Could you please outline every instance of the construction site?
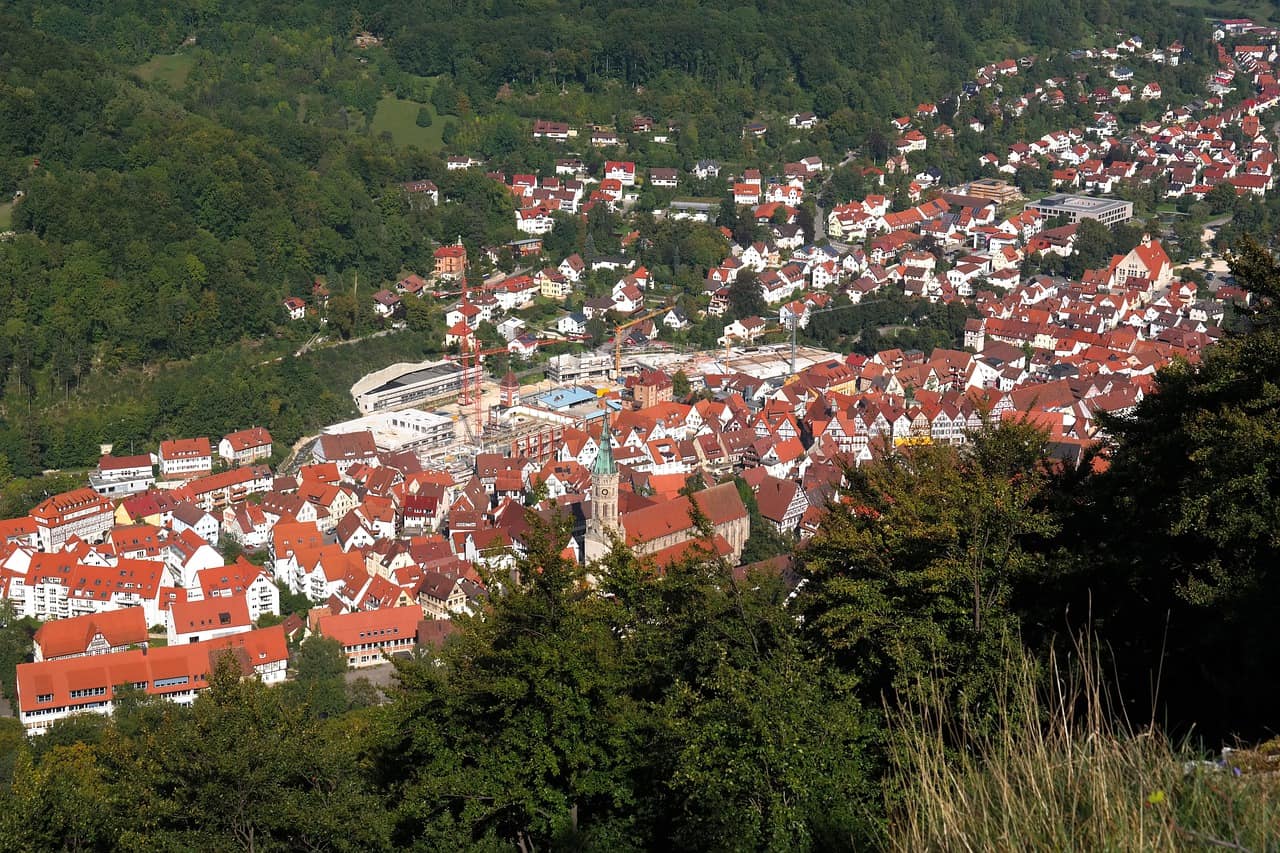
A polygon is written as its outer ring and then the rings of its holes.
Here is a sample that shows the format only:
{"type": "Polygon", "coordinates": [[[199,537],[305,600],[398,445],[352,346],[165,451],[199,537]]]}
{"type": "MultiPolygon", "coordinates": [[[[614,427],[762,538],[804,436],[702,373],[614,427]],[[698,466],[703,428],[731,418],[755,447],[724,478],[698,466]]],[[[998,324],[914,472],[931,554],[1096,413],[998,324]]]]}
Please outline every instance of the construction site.
{"type": "MultiPolygon", "coordinates": [[[[433,362],[392,365],[361,378],[350,391],[363,415],[415,408],[452,421],[452,435],[442,430],[413,449],[426,465],[451,471],[460,483],[471,474],[477,454],[494,453],[544,461],[554,455],[567,429],[583,429],[603,415],[603,406],[619,408],[630,403],[624,399],[625,377],[656,369],[671,375],[682,371],[696,391],[708,375],[745,375],[776,388],[813,365],[842,358],[839,354],[797,344],[797,319],[756,330],[748,340],[725,337],[722,349],[689,351],[625,333],[672,310],[666,305],[644,311],[614,325],[612,341],[593,351],[560,354],[518,373],[508,372],[499,380],[488,376],[486,359],[509,356],[508,347],[485,347],[468,323],[460,321],[447,333],[458,345],[458,353],[433,362]],[[764,343],[781,335],[783,342],[764,343]]],[[[459,277],[458,294],[462,313],[472,306],[466,276],[459,277]]],[[[482,292],[494,286],[487,281],[478,288],[482,292]]]]}
{"type": "MultiPolygon", "coordinates": [[[[478,453],[497,453],[544,461],[554,455],[565,429],[583,429],[603,414],[602,403],[616,408],[630,403],[623,399],[625,377],[652,369],[668,373],[684,372],[696,390],[707,375],[743,374],[781,387],[795,373],[842,356],[829,351],[782,342],[713,350],[681,351],[668,347],[654,347],[612,352],[558,355],[520,375],[509,373],[499,381],[486,375],[484,360],[497,352],[479,352],[474,364],[468,359],[455,371],[460,382],[442,396],[430,401],[409,401],[399,408],[418,408],[449,418],[453,425],[451,439],[415,449],[425,465],[451,471],[460,483],[469,476],[478,453]]],[[[395,383],[397,369],[410,379],[421,372],[420,365],[397,365],[366,377],[352,387],[353,397],[370,387],[370,379],[379,384],[395,383]]]]}

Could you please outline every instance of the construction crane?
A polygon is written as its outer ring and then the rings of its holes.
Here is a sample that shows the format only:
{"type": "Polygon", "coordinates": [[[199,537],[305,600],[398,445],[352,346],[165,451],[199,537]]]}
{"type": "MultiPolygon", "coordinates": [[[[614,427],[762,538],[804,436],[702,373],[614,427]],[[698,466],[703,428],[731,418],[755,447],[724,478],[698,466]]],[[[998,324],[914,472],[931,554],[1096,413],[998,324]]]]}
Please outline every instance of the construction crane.
{"type": "Polygon", "coordinates": [[[627,321],[616,326],[614,342],[615,350],[615,379],[619,379],[622,373],[621,360],[622,332],[627,329],[666,313],[672,310],[672,306],[668,305],[627,321]]]}
{"type": "MultiPolygon", "coordinates": [[[[800,318],[795,314],[791,314],[787,321],[776,326],[766,329],[759,333],[759,338],[784,331],[790,331],[790,354],[789,377],[794,377],[796,373],[797,353],[798,347],[797,342],[799,322],[800,318]]],[[[829,313],[855,307],[858,303],[828,306],[824,308],[812,309],[807,313],[809,317],[819,314],[829,313]]],[[[732,340],[725,339],[725,353],[728,357],[732,340]]]]}
{"type": "Polygon", "coordinates": [[[478,339],[472,335],[463,339],[460,354],[446,357],[457,362],[462,366],[461,387],[458,399],[460,414],[473,417],[469,424],[477,425],[482,422],[482,391],[483,377],[481,369],[483,356],[499,354],[509,354],[509,350],[504,347],[481,349],[478,339]],[[465,411],[468,406],[473,407],[471,412],[465,411]]]}

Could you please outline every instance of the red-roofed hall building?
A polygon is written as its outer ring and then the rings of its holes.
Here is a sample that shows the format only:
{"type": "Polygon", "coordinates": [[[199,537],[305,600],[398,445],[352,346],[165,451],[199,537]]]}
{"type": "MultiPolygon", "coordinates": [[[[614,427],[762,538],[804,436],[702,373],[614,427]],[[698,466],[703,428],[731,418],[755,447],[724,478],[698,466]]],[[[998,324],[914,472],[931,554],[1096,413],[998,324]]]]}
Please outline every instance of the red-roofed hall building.
{"type": "Polygon", "coordinates": [[[316,630],[319,634],[337,640],[342,646],[351,668],[373,666],[396,654],[412,652],[417,642],[417,627],[422,618],[422,608],[415,606],[405,606],[323,616],[318,619],[316,630]]]}
{"type": "Polygon", "coordinates": [[[288,662],[288,650],[283,627],[279,625],[207,642],[20,664],[17,668],[18,713],[28,735],[43,735],[54,722],[79,713],[112,714],[116,689],[126,686],[185,705],[191,704],[200,690],[207,689],[209,675],[225,653],[232,654],[244,676],[255,675],[267,684],[284,681],[288,662]]]}

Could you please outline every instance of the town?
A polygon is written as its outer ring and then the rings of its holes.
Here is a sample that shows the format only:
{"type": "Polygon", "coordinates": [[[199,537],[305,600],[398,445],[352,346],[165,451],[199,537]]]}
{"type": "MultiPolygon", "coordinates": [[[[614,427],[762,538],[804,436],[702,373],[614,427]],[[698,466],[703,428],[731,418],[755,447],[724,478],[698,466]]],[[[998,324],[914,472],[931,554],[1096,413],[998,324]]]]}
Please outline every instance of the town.
{"type": "MultiPolygon", "coordinates": [[[[1178,358],[1195,363],[1250,299],[1209,245],[1220,222],[1195,223],[1194,241],[1173,220],[1214,199],[1264,198],[1275,189],[1274,131],[1263,120],[1280,101],[1275,33],[1224,20],[1215,33],[1216,67],[1200,100],[1174,105],[1142,69],[1177,66],[1185,47],[1124,36],[1112,49],[1077,51],[1080,76],[1037,79],[1035,57],[1012,58],[978,69],[963,91],[894,118],[884,156],[862,151],[834,164],[804,150],[777,175],[702,159],[689,171],[625,159],[627,137],[665,146],[680,129],[638,114],[611,128],[537,119],[527,133],[564,150],[548,174],[489,173],[481,156],[451,156],[447,169],[482,171],[514,198],[518,239],[506,246],[440,245],[433,264],[373,293],[372,311],[394,328],[424,304],[443,315],[442,359],[385,365],[349,389],[358,415],[286,449],[255,423],[225,435],[183,435],[137,452],[106,446],[83,487],[43,499],[26,516],[0,521],[0,596],[17,616],[39,620],[32,662],[17,666],[17,713],[29,735],[77,712],[109,713],[121,684],[187,705],[207,686],[213,658],[231,649],[245,672],[273,684],[288,677],[291,644],[310,634],[336,639],[353,671],[437,645],[514,575],[535,519],[567,521],[563,554],[586,566],[620,542],[659,573],[697,548],[737,569],[789,573],[793,551],[821,529],[825,511],[851,469],[920,444],[960,445],[988,424],[1017,419],[1042,429],[1052,458],[1074,466],[1105,433],[1101,415],[1125,415],[1153,390],[1156,372],[1178,358]],[[984,129],[984,116],[1062,107],[1069,101],[1090,105],[1093,119],[981,154],[956,184],[924,161],[932,147],[984,129]],[[704,225],[725,247],[697,289],[680,290],[640,264],[641,234],[629,224],[642,211],[661,220],[704,225]],[[949,345],[859,352],[841,318],[886,299],[962,319],[949,345]],[[557,226],[604,218],[620,223],[619,253],[548,253],[557,226]],[[864,190],[823,204],[839,171],[864,190]],[[1136,242],[1096,257],[1096,246],[1126,228],[1136,242]],[[1146,102],[1151,116],[1126,125],[1122,106],[1146,102]],[[1083,80],[1100,73],[1112,85],[1084,87],[1083,80]],[[284,612],[286,596],[307,605],[284,612]]],[[[317,279],[310,299],[290,296],[280,306],[290,322],[321,324],[329,290],[317,279]]],[[[414,203],[448,206],[435,183],[422,178],[398,187],[414,203]]],[[[806,111],[779,119],[790,132],[814,130],[823,120],[806,111]]],[[[775,132],[761,120],[742,127],[744,139],[775,132]]],[[[897,317],[876,334],[910,328],[911,317],[897,317]]]]}

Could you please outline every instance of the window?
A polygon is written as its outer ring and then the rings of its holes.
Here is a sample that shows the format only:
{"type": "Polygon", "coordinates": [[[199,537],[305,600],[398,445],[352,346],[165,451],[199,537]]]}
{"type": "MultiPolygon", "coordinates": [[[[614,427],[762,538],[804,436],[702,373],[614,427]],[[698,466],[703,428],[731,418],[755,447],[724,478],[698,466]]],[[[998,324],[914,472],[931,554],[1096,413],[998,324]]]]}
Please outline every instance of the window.
{"type": "Polygon", "coordinates": [[[190,678],[186,675],[155,680],[153,686],[157,688],[187,684],[190,678]]]}
{"type": "Polygon", "coordinates": [[[41,694],[37,696],[37,703],[47,703],[53,701],[53,694],[41,694]]]}

